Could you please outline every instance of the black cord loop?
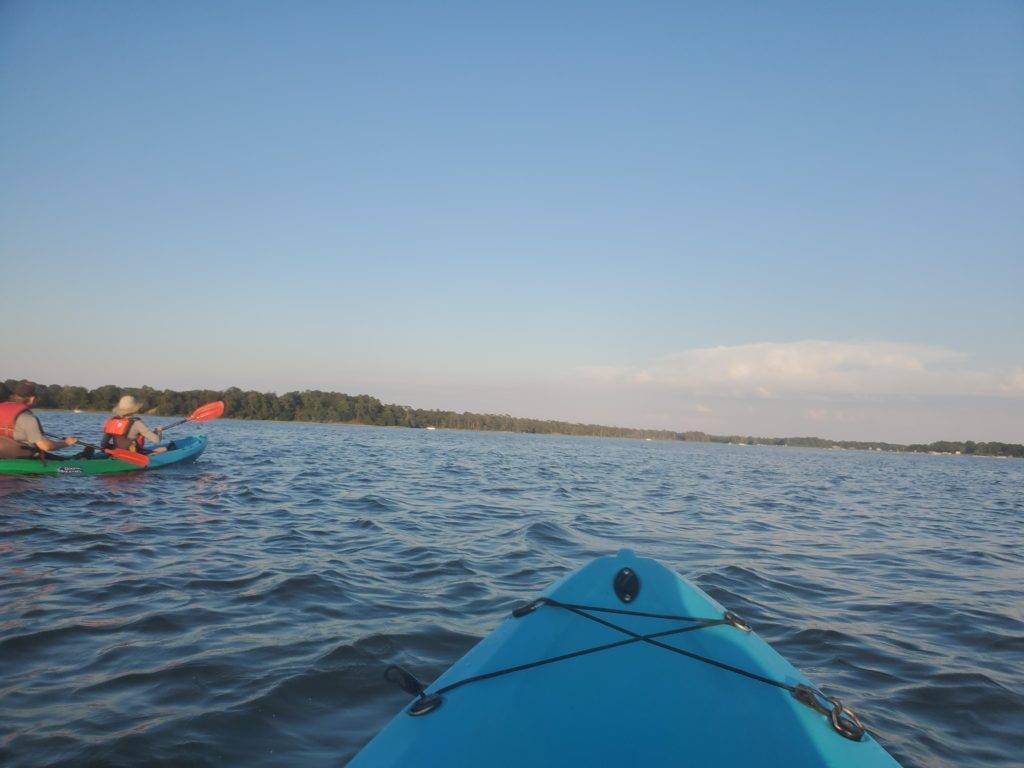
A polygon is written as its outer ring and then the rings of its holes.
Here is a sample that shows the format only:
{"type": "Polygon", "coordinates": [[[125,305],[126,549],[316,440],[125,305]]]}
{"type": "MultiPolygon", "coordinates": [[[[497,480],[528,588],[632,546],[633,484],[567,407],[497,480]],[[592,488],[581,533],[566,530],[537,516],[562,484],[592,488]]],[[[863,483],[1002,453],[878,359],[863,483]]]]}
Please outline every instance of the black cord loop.
{"type": "Polygon", "coordinates": [[[828,717],[833,728],[842,736],[853,741],[860,741],[867,731],[856,714],[842,703],[838,698],[826,696],[823,692],[810,686],[802,685],[792,686],[791,693],[801,703],[828,717]]]}
{"type": "Polygon", "coordinates": [[[840,700],[834,697],[828,697],[834,705],[830,713],[830,720],[834,729],[842,736],[853,741],[860,741],[865,734],[866,730],[856,714],[850,709],[842,704],[840,700]]]}

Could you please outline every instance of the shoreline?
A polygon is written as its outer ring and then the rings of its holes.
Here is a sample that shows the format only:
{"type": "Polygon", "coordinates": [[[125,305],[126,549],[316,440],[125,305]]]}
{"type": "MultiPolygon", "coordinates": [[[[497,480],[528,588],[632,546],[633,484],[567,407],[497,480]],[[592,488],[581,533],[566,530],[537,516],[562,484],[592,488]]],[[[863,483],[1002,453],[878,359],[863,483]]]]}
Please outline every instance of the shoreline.
{"type": "MultiPolygon", "coordinates": [[[[662,430],[652,430],[649,437],[643,435],[644,430],[614,427],[607,429],[636,431],[641,434],[620,435],[560,432],[556,430],[543,432],[519,430],[487,429],[438,425],[375,424],[357,420],[345,421],[327,421],[300,419],[250,418],[224,415],[223,420],[242,422],[262,422],[286,424],[304,424],[328,426],[355,426],[381,428],[399,428],[429,431],[447,431],[546,436],[625,439],[643,442],[682,442],[755,447],[809,449],[813,450],[873,453],[911,454],[954,457],[958,456],[1003,459],[1024,458],[1024,456],[996,453],[972,453],[961,451],[923,450],[937,444],[957,443],[961,441],[938,441],[928,444],[901,444],[870,441],[847,441],[813,437],[801,438],[749,437],[704,435],[705,439],[687,439],[682,432],[670,437],[662,430]],[[803,441],[829,443],[825,445],[799,444],[803,441]]],[[[97,409],[83,409],[73,410],[51,407],[35,407],[35,411],[105,415],[109,411],[97,409]]],[[[184,411],[180,414],[144,413],[146,417],[169,418],[187,415],[184,411]]],[[[996,444],[1017,447],[1016,444],[996,444]]]]}

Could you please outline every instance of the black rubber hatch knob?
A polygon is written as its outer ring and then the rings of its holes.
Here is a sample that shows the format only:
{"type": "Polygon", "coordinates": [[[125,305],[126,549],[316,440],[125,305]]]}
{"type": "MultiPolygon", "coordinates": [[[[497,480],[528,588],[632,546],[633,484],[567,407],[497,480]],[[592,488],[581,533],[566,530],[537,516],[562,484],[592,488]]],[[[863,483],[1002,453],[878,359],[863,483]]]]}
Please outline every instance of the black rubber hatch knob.
{"type": "Polygon", "coordinates": [[[613,582],[613,589],[620,600],[625,603],[631,603],[636,597],[640,589],[640,580],[634,571],[629,568],[622,568],[615,576],[613,582]]]}

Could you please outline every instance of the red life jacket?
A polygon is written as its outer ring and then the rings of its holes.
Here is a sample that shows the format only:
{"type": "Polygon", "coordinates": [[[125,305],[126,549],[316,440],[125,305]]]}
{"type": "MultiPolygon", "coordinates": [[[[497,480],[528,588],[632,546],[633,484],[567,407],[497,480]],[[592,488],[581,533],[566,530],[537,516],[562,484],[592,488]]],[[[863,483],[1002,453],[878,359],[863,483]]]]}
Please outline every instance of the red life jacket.
{"type": "Polygon", "coordinates": [[[127,436],[133,423],[138,419],[130,417],[112,417],[105,422],[103,430],[104,434],[103,448],[112,447],[123,450],[129,450],[141,452],[144,446],[145,438],[140,434],[133,440],[129,440],[127,436]]]}
{"type": "Polygon", "coordinates": [[[29,458],[38,453],[34,447],[25,445],[14,440],[15,422],[20,414],[30,409],[24,403],[10,402],[0,403],[0,458],[6,459],[23,458],[29,458]]]}

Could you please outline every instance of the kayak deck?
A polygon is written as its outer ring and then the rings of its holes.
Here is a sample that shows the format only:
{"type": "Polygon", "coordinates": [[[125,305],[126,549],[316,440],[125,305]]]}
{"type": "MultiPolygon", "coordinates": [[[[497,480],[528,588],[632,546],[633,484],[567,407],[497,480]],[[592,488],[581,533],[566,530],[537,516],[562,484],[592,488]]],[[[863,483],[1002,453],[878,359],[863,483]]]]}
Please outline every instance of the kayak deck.
{"type": "Polygon", "coordinates": [[[352,766],[439,765],[646,765],[787,766],[898,766],[868,733],[856,741],[841,735],[823,713],[797,700],[790,688],[812,684],[755,633],[723,621],[724,609],[699,589],[656,562],[624,550],[613,556],[600,558],[562,579],[543,594],[559,605],[543,602],[519,617],[510,617],[432,684],[384,728],[353,760],[352,766]],[[638,576],[638,588],[627,602],[618,596],[613,583],[626,568],[638,576]]]}
{"type": "Polygon", "coordinates": [[[151,454],[148,466],[142,467],[106,456],[89,459],[20,459],[0,460],[0,474],[88,475],[120,473],[160,468],[168,465],[193,461],[204,451],[207,444],[207,436],[197,435],[174,440],[175,449],[157,454],[151,454]]]}

